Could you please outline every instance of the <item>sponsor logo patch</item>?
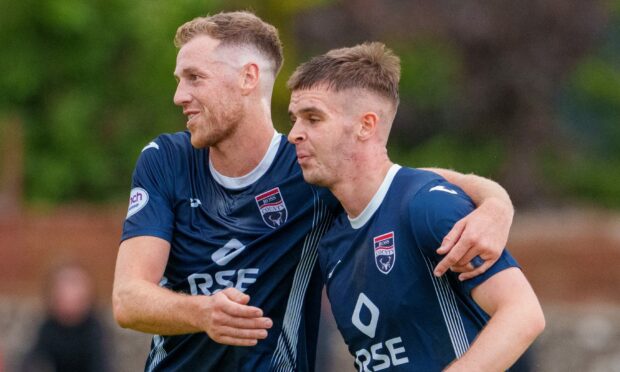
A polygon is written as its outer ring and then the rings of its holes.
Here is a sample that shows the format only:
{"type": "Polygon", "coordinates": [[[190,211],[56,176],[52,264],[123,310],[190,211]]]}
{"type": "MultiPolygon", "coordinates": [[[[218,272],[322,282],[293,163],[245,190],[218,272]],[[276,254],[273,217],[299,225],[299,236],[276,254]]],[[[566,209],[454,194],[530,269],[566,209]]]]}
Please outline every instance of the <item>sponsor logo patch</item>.
{"type": "Polygon", "coordinates": [[[141,188],[137,187],[132,189],[130,194],[129,201],[128,212],[126,218],[130,217],[141,210],[147,204],[149,199],[149,195],[147,191],[141,188]]]}
{"type": "Polygon", "coordinates": [[[211,259],[217,264],[221,266],[225,265],[238,255],[243,252],[246,247],[240,241],[236,239],[231,239],[222,247],[212,254],[211,259]]]}
{"type": "Polygon", "coordinates": [[[375,263],[380,272],[387,274],[390,272],[394,265],[395,261],[395,249],[394,232],[390,232],[373,238],[374,246],[375,263]]]}
{"type": "Polygon", "coordinates": [[[278,187],[277,187],[256,196],[254,196],[264,222],[270,227],[275,229],[286,222],[288,215],[287,209],[285,203],[278,187]]]}

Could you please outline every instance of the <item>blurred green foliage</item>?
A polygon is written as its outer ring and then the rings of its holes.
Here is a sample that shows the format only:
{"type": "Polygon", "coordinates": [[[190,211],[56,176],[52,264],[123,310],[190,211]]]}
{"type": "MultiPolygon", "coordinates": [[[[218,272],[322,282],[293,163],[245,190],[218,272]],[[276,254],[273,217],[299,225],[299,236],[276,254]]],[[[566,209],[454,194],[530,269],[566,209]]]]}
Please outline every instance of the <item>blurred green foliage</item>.
{"type": "Polygon", "coordinates": [[[404,50],[400,55],[402,67],[400,86],[402,101],[415,102],[416,107],[421,110],[441,110],[445,105],[449,105],[454,102],[458,93],[457,86],[460,65],[458,55],[446,45],[431,41],[421,41],[411,45],[394,45],[395,50],[404,50]]]}
{"type": "MultiPolygon", "coordinates": [[[[26,195],[30,202],[52,204],[73,201],[99,202],[125,199],[135,161],[142,147],[159,133],[183,130],[184,118],[172,102],[175,84],[172,74],[177,53],[172,41],[177,26],[194,17],[223,10],[250,9],[279,28],[285,48],[285,64],[276,84],[273,106],[274,120],[279,131],[288,132],[286,112],[290,95],[284,84],[296,65],[303,46],[295,37],[295,19],[303,11],[332,4],[329,0],[297,1],[151,0],[42,0],[0,2],[0,119],[17,116],[24,126],[26,153],[25,175],[26,195]]],[[[571,149],[563,153],[551,152],[542,160],[550,182],[563,195],[620,208],[620,1],[615,0],[610,3],[612,21],[605,43],[575,69],[558,100],[558,121],[571,149]]],[[[498,174],[506,157],[506,150],[493,134],[481,139],[459,133],[451,106],[459,99],[461,67],[459,56],[448,46],[433,40],[420,40],[406,46],[385,40],[402,58],[401,96],[407,107],[413,102],[420,117],[430,118],[412,147],[394,138],[389,154],[399,163],[416,166],[442,166],[491,177],[498,174]]]]}
{"type": "Polygon", "coordinates": [[[610,26],[601,46],[594,54],[584,60],[573,73],[560,98],[558,106],[560,114],[559,119],[563,126],[565,136],[569,138],[570,150],[562,154],[548,154],[544,162],[546,174],[551,175],[550,180],[560,192],[580,200],[614,208],[620,208],[620,1],[613,1],[610,26]]]}
{"type": "Polygon", "coordinates": [[[172,74],[176,52],[172,42],[176,28],[186,20],[219,8],[220,1],[207,2],[183,0],[172,3],[161,0],[101,0],[85,2],[77,0],[3,2],[0,11],[0,42],[3,46],[0,67],[3,72],[0,76],[0,111],[21,118],[25,128],[26,148],[26,194],[29,200],[36,202],[56,203],[72,200],[98,201],[121,198],[126,194],[135,159],[144,143],[158,133],[183,129],[180,113],[171,103],[175,84],[172,74]]]}
{"type": "Polygon", "coordinates": [[[394,146],[390,148],[390,157],[397,163],[420,167],[438,167],[458,170],[465,173],[474,173],[482,176],[489,177],[498,172],[504,158],[504,150],[498,140],[474,140],[466,141],[461,137],[450,135],[438,135],[411,149],[394,146]]]}

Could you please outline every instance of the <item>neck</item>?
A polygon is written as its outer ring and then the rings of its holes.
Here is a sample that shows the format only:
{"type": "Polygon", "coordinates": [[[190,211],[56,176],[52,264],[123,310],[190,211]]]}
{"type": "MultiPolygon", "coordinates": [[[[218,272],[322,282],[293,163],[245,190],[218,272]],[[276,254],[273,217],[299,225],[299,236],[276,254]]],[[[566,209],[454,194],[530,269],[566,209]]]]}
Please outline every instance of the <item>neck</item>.
{"type": "Polygon", "coordinates": [[[210,159],[215,169],[220,173],[228,177],[239,177],[247,174],[255,168],[265,156],[273,137],[275,131],[272,123],[270,109],[265,110],[261,104],[261,109],[253,111],[245,115],[243,120],[240,124],[235,132],[228,138],[215,145],[210,147],[210,159]]]}
{"type": "Polygon", "coordinates": [[[329,188],[340,202],[347,213],[352,218],[359,216],[370,202],[382,183],[388,171],[393,164],[385,151],[378,155],[374,154],[370,156],[360,157],[358,161],[353,163],[357,164],[342,172],[342,180],[329,188]]]}

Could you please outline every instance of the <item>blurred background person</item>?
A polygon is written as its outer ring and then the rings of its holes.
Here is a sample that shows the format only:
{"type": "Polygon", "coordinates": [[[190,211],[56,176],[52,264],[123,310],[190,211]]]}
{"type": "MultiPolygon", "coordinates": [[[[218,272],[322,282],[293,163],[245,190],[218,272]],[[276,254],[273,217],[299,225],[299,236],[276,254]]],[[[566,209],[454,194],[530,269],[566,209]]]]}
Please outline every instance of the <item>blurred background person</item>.
{"type": "Polygon", "coordinates": [[[22,367],[22,372],[48,371],[62,372],[66,371],[77,372],[104,372],[109,370],[109,356],[105,331],[94,310],[94,286],[89,273],[78,263],[70,262],[51,269],[44,287],[44,295],[46,310],[46,315],[39,328],[37,338],[31,349],[26,355],[22,367]]]}

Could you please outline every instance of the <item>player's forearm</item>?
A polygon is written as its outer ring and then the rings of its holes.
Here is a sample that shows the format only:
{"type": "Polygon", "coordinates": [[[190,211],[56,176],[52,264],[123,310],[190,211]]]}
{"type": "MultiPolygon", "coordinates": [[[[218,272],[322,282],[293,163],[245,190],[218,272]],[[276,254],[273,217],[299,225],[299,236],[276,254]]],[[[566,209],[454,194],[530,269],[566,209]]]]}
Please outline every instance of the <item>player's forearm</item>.
{"type": "Polygon", "coordinates": [[[450,170],[438,168],[426,168],[442,176],[449,182],[458,186],[466,192],[478,207],[488,201],[495,201],[509,213],[511,218],[514,212],[513,206],[509,196],[505,189],[496,182],[486,178],[472,174],[462,174],[458,172],[450,170]]]}
{"type": "Polygon", "coordinates": [[[115,287],[113,293],[114,316],[120,326],[143,332],[164,335],[170,335],[200,332],[203,331],[192,323],[194,315],[199,313],[198,308],[199,296],[192,296],[176,293],[146,281],[134,280],[115,287]]]}
{"type": "Polygon", "coordinates": [[[446,370],[451,372],[462,371],[505,371],[520,357],[543,330],[545,325],[543,313],[537,303],[523,306],[516,303],[512,306],[498,310],[491,318],[489,322],[473,343],[468,351],[460,358],[451,364],[446,370]]]}

